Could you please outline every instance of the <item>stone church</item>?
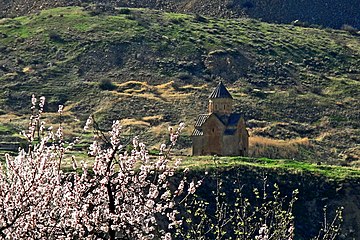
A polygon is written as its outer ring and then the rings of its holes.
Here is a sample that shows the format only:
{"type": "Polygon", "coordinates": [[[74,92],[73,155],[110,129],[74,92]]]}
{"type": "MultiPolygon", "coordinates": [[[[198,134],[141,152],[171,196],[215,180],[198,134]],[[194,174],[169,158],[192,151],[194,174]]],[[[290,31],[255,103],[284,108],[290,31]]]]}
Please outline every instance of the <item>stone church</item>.
{"type": "Polygon", "coordinates": [[[207,155],[230,156],[247,156],[249,145],[249,140],[248,142],[249,135],[245,125],[245,121],[241,115],[237,113],[233,113],[232,105],[233,103],[233,98],[221,81],[209,96],[208,113],[199,115],[196,121],[194,130],[192,134],[192,139],[193,143],[192,150],[193,155],[207,155]]]}

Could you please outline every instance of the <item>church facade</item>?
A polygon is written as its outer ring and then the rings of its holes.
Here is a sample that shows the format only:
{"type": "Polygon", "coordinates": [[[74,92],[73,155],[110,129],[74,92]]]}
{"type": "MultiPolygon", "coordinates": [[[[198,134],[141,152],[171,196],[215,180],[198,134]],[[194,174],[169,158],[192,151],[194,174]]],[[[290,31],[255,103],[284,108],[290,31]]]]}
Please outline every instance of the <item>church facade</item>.
{"type": "Polygon", "coordinates": [[[208,114],[200,114],[197,118],[192,135],[192,155],[207,155],[230,156],[247,156],[249,145],[249,135],[246,127],[244,118],[239,113],[233,113],[233,98],[221,81],[209,96],[208,114]]]}

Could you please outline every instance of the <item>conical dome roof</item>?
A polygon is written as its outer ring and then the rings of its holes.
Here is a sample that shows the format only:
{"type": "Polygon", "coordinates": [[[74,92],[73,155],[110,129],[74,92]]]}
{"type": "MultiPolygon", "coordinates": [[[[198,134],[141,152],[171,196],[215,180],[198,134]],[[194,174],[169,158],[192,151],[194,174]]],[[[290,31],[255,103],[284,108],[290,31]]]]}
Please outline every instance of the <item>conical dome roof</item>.
{"type": "Polygon", "coordinates": [[[231,95],[226,88],[222,82],[219,82],[219,83],[212,93],[210,94],[209,99],[220,98],[231,98],[232,100],[232,96],[231,95]]]}

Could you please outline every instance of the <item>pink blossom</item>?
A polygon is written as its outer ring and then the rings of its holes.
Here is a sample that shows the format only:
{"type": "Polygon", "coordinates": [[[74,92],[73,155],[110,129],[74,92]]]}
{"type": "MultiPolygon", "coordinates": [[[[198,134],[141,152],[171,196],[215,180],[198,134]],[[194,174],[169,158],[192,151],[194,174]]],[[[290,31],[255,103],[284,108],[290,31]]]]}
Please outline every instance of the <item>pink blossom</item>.
{"type": "MultiPolygon", "coordinates": [[[[45,98],[40,98],[39,110],[36,110],[36,97],[32,96],[32,115],[30,119],[29,130],[23,133],[29,140],[29,150],[21,149],[15,157],[5,155],[6,162],[0,165],[0,202],[3,206],[0,210],[0,236],[6,239],[95,239],[99,236],[108,236],[112,240],[118,235],[124,235],[132,239],[171,239],[171,234],[166,231],[157,231],[158,225],[158,216],[166,216],[169,222],[168,227],[173,228],[181,223],[175,210],[175,197],[179,197],[182,193],[193,194],[199,183],[191,182],[187,191],[185,187],[185,178],[181,180],[179,185],[175,191],[169,188],[169,176],[173,175],[182,160],[177,160],[174,167],[170,165],[169,157],[163,155],[154,160],[150,160],[144,143],[140,143],[138,137],[133,138],[133,144],[135,148],[131,154],[121,152],[123,144],[121,139],[122,129],[119,121],[114,121],[111,130],[105,139],[97,135],[89,148],[89,154],[93,159],[94,165],[89,167],[85,161],[81,161],[79,167],[73,155],[71,159],[72,166],[75,171],[81,166],[82,173],[73,172],[65,174],[61,169],[61,161],[79,139],[74,140],[64,147],[65,138],[61,124],[56,133],[41,120],[41,112],[45,102],[45,98]],[[40,140],[35,142],[34,133],[37,129],[41,129],[42,135],[40,140]]],[[[89,118],[83,129],[88,130],[93,119],[89,118]]],[[[176,133],[176,140],[184,125],[180,125],[176,133]]],[[[59,105],[59,114],[62,114],[63,106],[59,105]]],[[[162,145],[161,149],[165,150],[166,146],[162,145]]]]}

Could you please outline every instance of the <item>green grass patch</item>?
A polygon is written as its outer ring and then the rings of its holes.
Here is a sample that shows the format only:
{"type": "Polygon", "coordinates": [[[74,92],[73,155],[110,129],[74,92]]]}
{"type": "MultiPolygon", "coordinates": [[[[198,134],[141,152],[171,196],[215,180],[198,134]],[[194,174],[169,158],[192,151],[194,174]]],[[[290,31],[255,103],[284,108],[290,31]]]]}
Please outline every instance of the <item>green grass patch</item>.
{"type": "Polygon", "coordinates": [[[360,169],[358,168],[347,167],[328,165],[323,164],[319,165],[310,163],[293,160],[283,159],[254,158],[240,157],[205,157],[189,157],[184,159],[182,166],[184,168],[188,167],[189,169],[199,171],[204,171],[213,169],[217,167],[222,169],[245,166],[249,167],[260,168],[273,169],[280,172],[288,172],[300,174],[303,173],[308,173],[313,174],[319,176],[323,176],[329,179],[340,180],[351,179],[356,178],[360,178],[360,169]]]}

